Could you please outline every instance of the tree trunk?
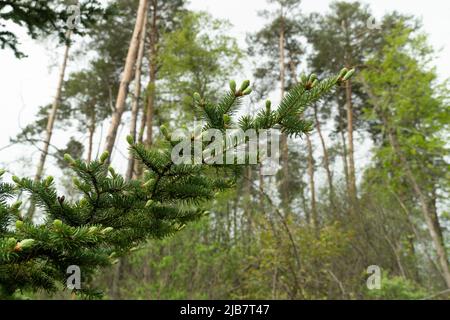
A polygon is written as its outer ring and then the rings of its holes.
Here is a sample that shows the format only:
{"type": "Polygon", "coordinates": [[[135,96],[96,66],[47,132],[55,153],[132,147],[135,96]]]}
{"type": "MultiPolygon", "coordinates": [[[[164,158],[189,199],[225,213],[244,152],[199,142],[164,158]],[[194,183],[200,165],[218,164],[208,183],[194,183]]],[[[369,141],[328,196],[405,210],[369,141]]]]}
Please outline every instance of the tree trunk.
{"type": "MultiPolygon", "coordinates": [[[[284,209],[284,213],[287,217],[289,210],[289,185],[288,181],[289,177],[288,156],[288,140],[286,134],[282,133],[281,136],[280,147],[281,145],[281,163],[282,167],[281,190],[281,195],[282,205],[284,209]]],[[[280,75],[280,79],[281,101],[284,97],[285,93],[285,28],[284,23],[283,8],[281,8],[281,24],[279,36],[279,59],[280,75]]]]}
{"type": "MultiPolygon", "coordinates": [[[[143,106],[143,110],[141,118],[140,126],[138,134],[137,140],[139,144],[143,144],[144,140],[144,136],[146,124],[147,116],[147,107],[146,102],[143,106]]],[[[135,176],[137,177],[141,177],[143,172],[143,164],[138,161],[134,161],[134,168],[135,176]]]]}
{"type": "MultiPolygon", "coordinates": [[[[53,102],[52,107],[50,111],[46,129],[46,137],[44,141],[44,146],[42,150],[40,158],[34,179],[35,182],[41,180],[43,173],[51,139],[52,138],[54,125],[56,118],[58,109],[60,105],[61,100],[61,96],[64,79],[69,55],[70,45],[71,31],[69,30],[66,35],[67,41],[65,47],[63,59],[58,80],[57,88],[55,96],[53,102]]],[[[35,202],[31,201],[30,207],[28,211],[28,216],[31,221],[36,210],[35,202]]]]}
{"type": "Polygon", "coordinates": [[[342,159],[344,168],[344,172],[346,184],[347,191],[349,194],[349,188],[350,190],[349,183],[348,160],[347,159],[347,148],[344,130],[344,126],[342,116],[339,110],[338,111],[339,117],[339,121],[340,133],[342,145],[342,159]]]}
{"type": "MultiPolygon", "coordinates": [[[[130,136],[132,136],[134,141],[136,141],[137,131],[137,124],[139,109],[139,105],[141,90],[141,83],[142,65],[144,53],[145,45],[145,40],[147,19],[148,15],[145,13],[144,21],[142,27],[138,56],[136,64],[135,81],[135,87],[132,108],[130,127],[130,136]]],[[[126,178],[127,180],[131,180],[133,176],[135,164],[135,159],[130,151],[126,178]]]]}
{"type": "Polygon", "coordinates": [[[259,192],[260,190],[259,197],[259,201],[260,209],[263,214],[265,214],[265,209],[263,193],[264,193],[264,177],[262,173],[262,166],[260,163],[258,168],[259,172],[259,192]]]}
{"type": "Polygon", "coordinates": [[[150,35],[150,54],[149,58],[150,70],[150,79],[147,88],[146,128],[146,139],[145,143],[148,148],[153,144],[153,119],[155,104],[156,83],[157,69],[157,52],[158,30],[157,24],[158,14],[158,0],[153,0],[152,3],[153,8],[152,13],[152,17],[150,35]]]}
{"type": "Polygon", "coordinates": [[[120,85],[115,107],[115,110],[112,116],[111,124],[108,131],[105,150],[109,152],[111,158],[121,119],[125,109],[125,102],[128,92],[130,83],[133,75],[133,71],[136,61],[141,37],[142,27],[148,7],[148,0],[140,0],[137,15],[136,21],[125,64],[125,67],[120,85]]]}
{"type": "Polygon", "coordinates": [[[323,135],[322,134],[321,127],[318,115],[317,105],[315,103],[313,106],[317,132],[318,132],[320,138],[323,151],[324,160],[324,164],[327,176],[327,179],[329,187],[329,197],[330,205],[334,207],[334,194],[333,185],[332,174],[330,169],[330,165],[328,152],[323,135]]]}
{"type": "MultiPolygon", "coordinates": [[[[346,108],[347,116],[348,150],[348,166],[349,188],[350,204],[351,212],[354,213],[356,204],[357,206],[356,170],[355,169],[354,155],[353,132],[353,113],[352,90],[352,84],[351,80],[345,81],[346,108]]],[[[351,35],[349,31],[348,25],[348,21],[344,20],[344,28],[346,43],[346,48],[351,48],[351,35]]],[[[344,60],[347,68],[350,69],[352,64],[352,55],[350,51],[346,51],[344,60]]]]}
{"type": "Polygon", "coordinates": [[[90,116],[89,135],[88,148],[88,152],[87,161],[88,163],[92,161],[93,145],[93,140],[96,128],[96,121],[95,104],[93,104],[90,116]]]}
{"type": "Polygon", "coordinates": [[[309,179],[311,198],[311,219],[312,225],[316,232],[318,231],[318,216],[316,206],[315,188],[314,167],[314,162],[312,144],[311,140],[308,134],[307,133],[306,137],[308,149],[308,169],[309,179]]]}
{"type": "Polygon", "coordinates": [[[248,196],[244,198],[246,202],[245,205],[246,221],[246,227],[242,228],[245,232],[243,239],[246,239],[245,243],[247,250],[250,250],[250,244],[252,240],[253,232],[253,204],[252,200],[254,195],[252,187],[253,179],[253,174],[251,166],[247,166],[245,170],[245,175],[246,179],[245,186],[245,194],[248,196]]]}
{"type": "Polygon", "coordinates": [[[357,199],[356,179],[354,157],[353,131],[353,116],[352,93],[352,87],[351,82],[349,79],[346,83],[346,100],[347,122],[348,144],[348,157],[349,187],[351,203],[353,207],[355,206],[357,199]]]}
{"type": "MultiPolygon", "coordinates": [[[[133,74],[133,70],[135,66],[139,51],[146,18],[148,9],[148,0],[140,0],[137,15],[134,31],[128,51],[123,77],[120,86],[116,104],[115,112],[114,112],[106,141],[106,151],[108,151],[111,157],[122,115],[125,110],[125,102],[128,92],[129,87],[133,74]]],[[[113,278],[112,289],[112,296],[115,298],[120,298],[119,283],[123,277],[125,258],[120,258],[113,278]]],[[[138,73],[138,66],[136,66],[136,73],[138,73]]]]}

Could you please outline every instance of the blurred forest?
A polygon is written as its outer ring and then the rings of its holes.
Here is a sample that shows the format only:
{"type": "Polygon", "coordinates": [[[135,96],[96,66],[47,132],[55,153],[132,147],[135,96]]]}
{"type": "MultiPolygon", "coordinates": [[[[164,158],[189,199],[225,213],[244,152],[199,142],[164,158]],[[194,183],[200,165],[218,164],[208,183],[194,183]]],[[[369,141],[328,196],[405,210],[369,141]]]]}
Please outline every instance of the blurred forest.
{"type": "MultiPolygon", "coordinates": [[[[199,204],[208,213],[186,224],[180,231],[161,236],[155,235],[116,260],[112,266],[99,267],[89,281],[104,292],[104,299],[448,299],[450,295],[449,241],[450,237],[449,193],[450,189],[449,148],[450,98],[448,81],[439,81],[433,59],[435,55],[418,18],[397,12],[388,13],[374,26],[370,6],[359,2],[335,1],[326,12],[303,14],[301,0],[274,0],[261,3],[261,16],[267,21],[262,29],[247,36],[247,46],[240,47],[230,31],[230,24],[207,13],[189,11],[185,0],[110,0],[107,9],[90,23],[87,17],[81,33],[59,32],[65,56],[60,57],[61,75],[55,100],[40,108],[36,121],[27,125],[20,133],[1,132],[11,136],[12,143],[38,149],[41,155],[33,181],[40,181],[48,171],[61,170],[63,177],[56,187],[68,198],[78,198],[64,154],[89,162],[97,159],[106,139],[105,150],[114,153],[114,146],[127,135],[148,148],[159,144],[163,125],[171,130],[191,125],[195,118],[193,92],[208,100],[219,100],[223,88],[242,70],[251,70],[252,89],[250,113],[255,114],[266,108],[265,97],[279,99],[300,82],[302,73],[315,73],[320,80],[338,74],[343,67],[357,69],[352,78],[339,84],[335,91],[308,107],[302,116],[312,125],[311,131],[300,136],[282,135],[280,167],[275,176],[263,176],[259,165],[241,167],[235,187],[216,194],[213,200],[199,204]],[[55,148],[51,144],[52,135],[69,127],[78,131],[85,139],[70,138],[66,146],[55,148]],[[369,289],[369,266],[378,266],[381,272],[381,288],[369,289]],[[66,72],[66,65],[88,57],[90,63],[76,72],[66,72]],[[102,126],[110,129],[99,137],[102,126]],[[54,162],[59,168],[49,169],[54,162]]],[[[145,174],[141,163],[126,154],[125,179],[138,179],[145,174]]],[[[22,196],[27,213],[38,225],[45,213],[33,197],[22,196]]],[[[33,299],[72,298],[67,290],[50,295],[44,291],[28,293],[33,299]]],[[[11,47],[21,58],[20,45],[11,47]]],[[[38,39],[45,32],[40,29],[35,33],[38,39]]]]}

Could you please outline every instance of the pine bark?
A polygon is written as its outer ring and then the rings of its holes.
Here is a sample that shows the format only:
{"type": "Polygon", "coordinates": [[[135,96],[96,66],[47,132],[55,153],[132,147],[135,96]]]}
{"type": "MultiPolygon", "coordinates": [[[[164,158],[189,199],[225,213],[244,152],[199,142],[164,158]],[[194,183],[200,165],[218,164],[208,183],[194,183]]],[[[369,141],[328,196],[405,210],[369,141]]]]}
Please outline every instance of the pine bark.
{"type": "MultiPolygon", "coordinates": [[[[132,136],[134,141],[136,141],[137,131],[137,124],[139,111],[140,107],[139,106],[141,90],[141,85],[142,65],[145,47],[145,40],[147,19],[148,15],[146,14],[143,22],[140,41],[137,62],[136,61],[135,84],[130,125],[130,136],[132,136]]],[[[130,151],[126,176],[126,180],[131,180],[133,176],[134,172],[135,164],[135,159],[130,151]]]]}
{"type": "Polygon", "coordinates": [[[140,0],[137,15],[136,21],[132,37],[128,51],[123,74],[119,89],[115,107],[110,126],[107,134],[105,151],[108,151],[111,157],[122,116],[125,110],[125,102],[128,94],[129,86],[133,76],[133,71],[136,63],[142,30],[142,26],[144,22],[148,6],[148,0],[140,0]]]}
{"type": "Polygon", "coordinates": [[[89,128],[89,132],[88,149],[87,162],[91,162],[92,161],[93,147],[93,141],[96,128],[96,120],[95,103],[94,103],[91,110],[89,110],[90,114],[89,116],[90,120],[89,128]]]}
{"type": "MultiPolygon", "coordinates": [[[[120,86],[114,114],[108,133],[106,145],[106,150],[111,156],[122,115],[125,110],[125,101],[128,93],[129,85],[133,76],[133,72],[138,56],[142,32],[148,9],[148,0],[140,0],[137,15],[135,26],[131,42],[128,51],[124,73],[120,86]]],[[[112,280],[112,295],[114,299],[120,297],[119,283],[123,277],[125,258],[120,258],[112,280]]]]}
{"type": "Polygon", "coordinates": [[[158,28],[157,24],[158,20],[158,0],[152,0],[152,14],[150,32],[150,53],[149,57],[150,71],[150,78],[147,90],[146,122],[146,135],[145,146],[150,147],[153,143],[153,120],[155,104],[156,92],[157,61],[157,54],[158,28]]]}

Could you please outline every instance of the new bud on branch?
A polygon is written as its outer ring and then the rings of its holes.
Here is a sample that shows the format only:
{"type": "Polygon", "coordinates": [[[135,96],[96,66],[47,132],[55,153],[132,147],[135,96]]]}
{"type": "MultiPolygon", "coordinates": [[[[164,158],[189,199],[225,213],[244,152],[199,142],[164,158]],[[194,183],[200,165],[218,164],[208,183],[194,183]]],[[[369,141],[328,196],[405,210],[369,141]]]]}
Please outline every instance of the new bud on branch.
{"type": "Polygon", "coordinates": [[[135,142],[134,143],[134,138],[130,135],[129,134],[126,138],[129,145],[133,145],[135,142]]]}
{"type": "Polygon", "coordinates": [[[17,243],[14,249],[17,253],[17,251],[21,251],[28,248],[32,247],[35,241],[34,239],[25,239],[17,243]]]}
{"type": "Polygon", "coordinates": [[[53,222],[53,226],[57,228],[61,228],[63,224],[61,220],[57,219],[56,218],[53,222]]]}
{"type": "Polygon", "coordinates": [[[201,101],[201,97],[199,93],[197,92],[196,91],[193,95],[193,98],[195,102],[199,103],[201,101]]]}
{"type": "Polygon", "coordinates": [[[234,93],[236,92],[237,86],[235,81],[233,80],[231,80],[229,84],[230,90],[234,93]]]}
{"type": "Polygon", "coordinates": [[[106,162],[105,161],[109,158],[109,153],[110,152],[107,151],[103,152],[103,153],[100,158],[100,161],[102,164],[106,162]]]}
{"type": "Polygon", "coordinates": [[[23,221],[19,220],[17,220],[15,224],[16,228],[19,229],[23,227],[24,223],[23,221]]]}
{"type": "Polygon", "coordinates": [[[242,92],[247,89],[250,85],[250,81],[249,80],[245,80],[242,84],[240,88],[240,92],[241,90],[242,92]]]}
{"type": "Polygon", "coordinates": [[[72,157],[71,155],[66,153],[64,156],[64,160],[70,164],[72,164],[72,166],[75,162],[75,161],[72,157]]]}

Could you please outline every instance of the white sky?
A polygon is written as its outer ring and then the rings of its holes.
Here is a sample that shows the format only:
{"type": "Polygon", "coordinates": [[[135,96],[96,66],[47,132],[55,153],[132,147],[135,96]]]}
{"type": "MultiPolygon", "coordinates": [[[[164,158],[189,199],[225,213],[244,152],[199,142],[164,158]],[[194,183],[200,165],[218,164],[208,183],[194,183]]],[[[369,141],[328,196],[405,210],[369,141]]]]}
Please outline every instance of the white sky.
{"type": "MultiPolygon", "coordinates": [[[[3,146],[9,145],[9,138],[17,134],[23,126],[31,122],[37,110],[38,106],[50,103],[54,94],[61,55],[61,48],[56,48],[52,42],[38,42],[32,40],[20,31],[21,49],[30,57],[20,60],[16,59],[10,50],[0,50],[0,165],[19,175],[32,175],[38,158],[38,152],[29,147],[17,146],[1,150],[3,146]]],[[[438,58],[435,63],[441,79],[450,78],[450,1],[444,0],[373,0],[365,2],[370,4],[375,17],[380,17],[385,13],[396,10],[402,13],[412,14],[423,19],[424,29],[430,36],[429,40],[435,49],[442,49],[438,54],[438,58]]],[[[234,25],[232,33],[244,47],[246,33],[258,30],[264,23],[257,15],[257,11],[263,9],[266,5],[266,0],[191,0],[190,8],[208,11],[215,17],[229,20],[234,25]]],[[[302,11],[306,13],[315,11],[326,12],[331,0],[302,0],[302,11]]],[[[55,144],[68,138],[70,133],[63,131],[57,131],[55,139],[55,144]]],[[[79,66],[79,61],[70,61],[69,70],[76,70],[79,66]]],[[[117,154],[115,164],[124,164],[117,154]]],[[[121,152],[126,152],[125,144],[120,144],[121,152]]],[[[246,75],[237,75],[236,79],[241,79],[246,75]]],[[[247,77],[251,76],[250,71],[247,77]]]]}

